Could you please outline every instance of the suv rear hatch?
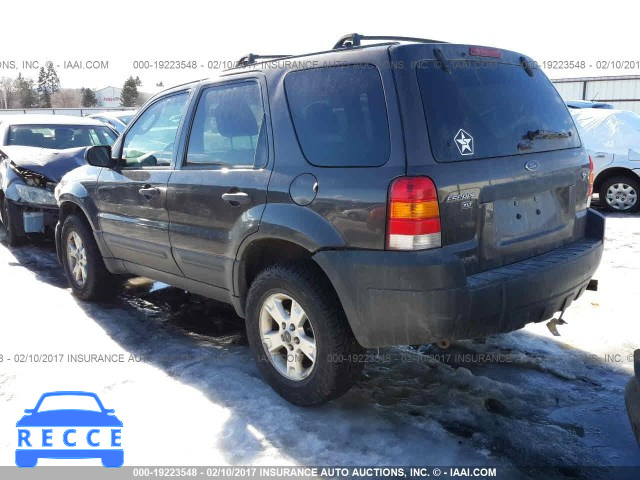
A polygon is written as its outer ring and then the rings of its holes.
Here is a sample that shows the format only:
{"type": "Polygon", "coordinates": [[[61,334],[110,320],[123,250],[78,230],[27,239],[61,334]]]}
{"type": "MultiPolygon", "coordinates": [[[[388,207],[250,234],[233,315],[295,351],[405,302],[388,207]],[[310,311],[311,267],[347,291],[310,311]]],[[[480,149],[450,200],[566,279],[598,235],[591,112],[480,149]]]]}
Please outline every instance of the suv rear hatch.
{"type": "Polygon", "coordinates": [[[404,119],[407,153],[407,174],[413,176],[426,175],[433,180],[437,188],[440,213],[442,247],[450,246],[463,261],[468,273],[484,271],[547,252],[584,236],[589,193],[589,161],[567,108],[548,78],[526,57],[508,51],[464,45],[439,44],[415,45],[390,46],[391,64],[394,68],[404,119]]]}

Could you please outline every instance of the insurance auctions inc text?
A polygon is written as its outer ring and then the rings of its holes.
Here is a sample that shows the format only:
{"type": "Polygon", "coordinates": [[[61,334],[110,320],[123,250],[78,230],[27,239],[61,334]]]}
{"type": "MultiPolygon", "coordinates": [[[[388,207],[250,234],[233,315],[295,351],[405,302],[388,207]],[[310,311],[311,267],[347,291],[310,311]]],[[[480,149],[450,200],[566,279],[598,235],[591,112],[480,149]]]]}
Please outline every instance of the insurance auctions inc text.
{"type": "MultiPolygon", "coordinates": [[[[497,477],[497,469],[484,467],[209,467],[206,472],[207,476],[214,477],[233,477],[238,478],[261,477],[286,478],[307,478],[311,477],[350,478],[354,477],[363,478],[429,478],[442,476],[447,477],[497,477]]],[[[143,471],[148,469],[134,469],[134,476],[157,476],[157,473],[143,471]]]]}

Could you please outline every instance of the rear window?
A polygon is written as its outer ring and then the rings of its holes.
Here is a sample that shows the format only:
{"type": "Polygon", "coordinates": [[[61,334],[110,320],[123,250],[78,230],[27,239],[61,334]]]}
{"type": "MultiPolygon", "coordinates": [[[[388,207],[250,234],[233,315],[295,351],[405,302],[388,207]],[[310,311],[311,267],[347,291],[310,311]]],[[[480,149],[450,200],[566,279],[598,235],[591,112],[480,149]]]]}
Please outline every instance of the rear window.
{"type": "Polygon", "coordinates": [[[540,70],[533,70],[533,76],[529,76],[522,66],[498,63],[469,61],[461,62],[451,62],[447,72],[433,61],[423,61],[417,65],[417,74],[428,130],[432,152],[437,161],[456,161],[468,159],[479,159],[579,147],[581,142],[567,108],[551,83],[540,70]]]}
{"type": "Polygon", "coordinates": [[[298,140],[306,159],[313,165],[331,167],[358,167],[383,165],[389,159],[390,147],[387,114],[381,78],[376,67],[369,65],[353,65],[313,69],[293,72],[286,76],[285,87],[290,110],[298,140]]]}
{"type": "Polygon", "coordinates": [[[116,134],[110,129],[106,127],[94,126],[50,125],[18,125],[9,127],[9,134],[7,145],[15,145],[55,149],[62,149],[100,145],[112,145],[116,139],[116,134]]]}

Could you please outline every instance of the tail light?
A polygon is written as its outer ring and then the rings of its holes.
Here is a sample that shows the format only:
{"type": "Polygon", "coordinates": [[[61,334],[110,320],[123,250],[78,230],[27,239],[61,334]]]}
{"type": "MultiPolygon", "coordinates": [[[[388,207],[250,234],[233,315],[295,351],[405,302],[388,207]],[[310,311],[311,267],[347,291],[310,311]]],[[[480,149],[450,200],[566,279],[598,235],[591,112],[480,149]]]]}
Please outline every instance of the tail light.
{"type": "Polygon", "coordinates": [[[441,229],[437,191],[433,181],[427,177],[400,177],[391,184],[389,199],[387,238],[387,248],[394,250],[417,250],[441,247],[441,229]]]}
{"type": "Polygon", "coordinates": [[[589,154],[589,183],[588,196],[587,198],[588,202],[588,206],[590,206],[590,204],[593,192],[594,180],[594,164],[591,156],[589,154]]]}

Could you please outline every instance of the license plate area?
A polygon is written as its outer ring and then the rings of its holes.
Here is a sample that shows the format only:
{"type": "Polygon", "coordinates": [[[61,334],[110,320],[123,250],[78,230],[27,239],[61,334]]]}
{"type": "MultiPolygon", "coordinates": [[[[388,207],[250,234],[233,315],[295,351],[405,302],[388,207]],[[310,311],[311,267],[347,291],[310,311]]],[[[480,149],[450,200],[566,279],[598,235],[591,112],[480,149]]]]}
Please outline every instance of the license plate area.
{"type": "Polygon", "coordinates": [[[498,200],[494,202],[494,216],[495,236],[498,245],[502,246],[552,232],[562,228],[564,224],[563,220],[569,200],[569,189],[564,187],[552,190],[536,193],[529,196],[498,200]]]}

